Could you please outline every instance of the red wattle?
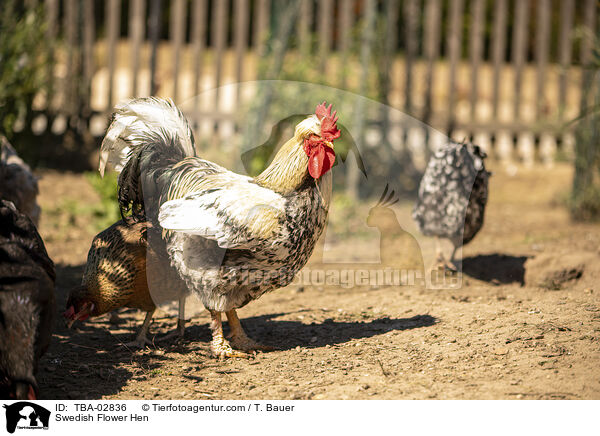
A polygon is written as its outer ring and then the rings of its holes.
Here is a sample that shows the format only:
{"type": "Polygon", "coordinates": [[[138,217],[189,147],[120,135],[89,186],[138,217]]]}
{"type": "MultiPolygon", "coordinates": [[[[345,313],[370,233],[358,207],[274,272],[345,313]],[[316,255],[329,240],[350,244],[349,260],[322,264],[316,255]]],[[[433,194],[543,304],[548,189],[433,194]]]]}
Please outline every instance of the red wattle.
{"type": "Polygon", "coordinates": [[[310,175],[315,179],[319,179],[324,174],[331,169],[335,161],[335,153],[331,147],[320,144],[310,150],[308,170],[310,175]]]}

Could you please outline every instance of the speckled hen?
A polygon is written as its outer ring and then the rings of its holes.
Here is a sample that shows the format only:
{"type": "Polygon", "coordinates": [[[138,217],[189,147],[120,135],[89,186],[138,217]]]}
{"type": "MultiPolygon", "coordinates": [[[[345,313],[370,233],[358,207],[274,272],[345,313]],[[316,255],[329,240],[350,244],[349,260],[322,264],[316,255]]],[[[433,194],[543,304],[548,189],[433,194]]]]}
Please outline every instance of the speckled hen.
{"type": "Polygon", "coordinates": [[[413,211],[413,217],[423,235],[436,237],[437,266],[454,270],[455,255],[458,248],[471,241],[483,225],[485,208],[488,196],[488,179],[490,174],[485,168],[484,161],[486,154],[476,145],[449,141],[434,153],[429,162],[419,187],[417,201],[413,211]],[[449,263],[445,260],[438,238],[448,238],[454,247],[449,263]]]}
{"type": "Polygon", "coordinates": [[[335,159],[332,142],[339,137],[336,114],[323,103],[317,106],[315,113],[307,117],[296,126],[294,134],[280,149],[269,166],[255,178],[240,175],[196,156],[192,133],[183,115],[168,99],[144,98],[118,106],[102,145],[100,171],[109,163],[122,170],[119,179],[119,201],[123,212],[131,212],[133,220],[148,220],[161,226],[171,262],[190,290],[196,294],[211,314],[212,350],[219,357],[245,356],[248,351],[268,349],[246,336],[235,311],[267,292],[287,285],[308,260],[325,226],[331,191],[331,169],[335,159]],[[231,331],[230,342],[223,337],[221,315],[224,311],[227,315],[231,331]]]}

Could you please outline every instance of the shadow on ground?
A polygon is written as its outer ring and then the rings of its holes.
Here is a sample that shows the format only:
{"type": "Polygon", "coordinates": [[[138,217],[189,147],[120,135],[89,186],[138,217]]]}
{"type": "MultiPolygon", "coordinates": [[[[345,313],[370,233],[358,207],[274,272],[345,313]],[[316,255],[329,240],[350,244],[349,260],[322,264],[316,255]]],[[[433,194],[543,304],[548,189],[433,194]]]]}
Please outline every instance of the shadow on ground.
{"type": "Polygon", "coordinates": [[[525,285],[525,269],[524,265],[529,256],[516,256],[501,254],[489,254],[463,258],[462,263],[462,272],[476,279],[498,285],[503,284],[518,283],[521,285],[525,285]]]}
{"type": "MultiPolygon", "coordinates": [[[[97,399],[118,393],[131,380],[143,380],[150,374],[160,374],[165,363],[186,354],[186,359],[214,363],[209,350],[211,335],[206,318],[192,319],[187,325],[184,339],[159,343],[155,349],[137,352],[121,345],[133,339],[140,324],[139,316],[134,318],[135,310],[128,310],[120,314],[127,320],[126,326],[112,326],[105,317],[83,323],[77,323],[74,328],[68,330],[61,316],[68,290],[80,282],[83,266],[73,266],[57,265],[58,281],[57,292],[58,310],[52,343],[48,352],[41,360],[38,377],[42,399],[97,399]]],[[[246,332],[260,342],[278,347],[282,351],[298,347],[314,348],[344,343],[351,340],[372,337],[392,331],[400,331],[431,326],[438,320],[430,315],[419,315],[409,318],[391,318],[387,317],[366,321],[336,321],[330,318],[318,323],[307,324],[297,321],[277,319],[291,315],[289,313],[277,313],[242,319],[246,332]]],[[[158,317],[151,328],[153,332],[168,330],[174,327],[174,320],[158,317]]]]}
{"type": "MultiPolygon", "coordinates": [[[[247,335],[264,344],[277,347],[281,351],[287,350],[297,347],[314,348],[345,343],[355,339],[363,339],[393,331],[400,331],[432,326],[439,321],[434,317],[429,315],[419,315],[409,318],[393,318],[385,317],[369,321],[336,321],[330,318],[326,319],[321,323],[304,324],[298,321],[282,320],[276,319],[292,313],[277,313],[241,319],[247,335]]],[[[193,325],[186,328],[186,338],[210,341],[210,333],[206,326],[193,325]]]]}

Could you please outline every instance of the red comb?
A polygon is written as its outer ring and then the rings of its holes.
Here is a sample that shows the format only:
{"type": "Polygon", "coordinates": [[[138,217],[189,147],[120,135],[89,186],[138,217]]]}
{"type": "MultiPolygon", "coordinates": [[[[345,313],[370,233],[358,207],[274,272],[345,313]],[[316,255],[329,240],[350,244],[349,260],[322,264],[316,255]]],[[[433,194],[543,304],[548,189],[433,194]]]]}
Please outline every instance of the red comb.
{"type": "Polygon", "coordinates": [[[331,142],[335,139],[339,138],[341,134],[340,130],[337,127],[337,122],[338,118],[336,115],[338,111],[331,112],[332,104],[327,105],[325,101],[316,107],[315,113],[318,118],[321,122],[321,137],[327,141],[331,142]]]}

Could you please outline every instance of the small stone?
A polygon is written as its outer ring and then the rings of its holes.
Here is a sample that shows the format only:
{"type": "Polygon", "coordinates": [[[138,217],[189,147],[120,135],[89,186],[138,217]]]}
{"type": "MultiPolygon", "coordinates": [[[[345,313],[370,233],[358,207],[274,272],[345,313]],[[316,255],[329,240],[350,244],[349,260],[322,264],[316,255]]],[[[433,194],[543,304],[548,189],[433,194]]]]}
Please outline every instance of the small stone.
{"type": "Polygon", "coordinates": [[[295,350],[299,352],[303,349],[299,346],[296,346],[295,349],[295,350]]]}
{"type": "Polygon", "coordinates": [[[504,355],[508,354],[509,350],[507,348],[501,347],[499,347],[494,350],[494,354],[499,355],[504,355]]]}
{"type": "Polygon", "coordinates": [[[313,343],[317,342],[318,338],[315,336],[311,338],[310,342],[313,343]]]}

